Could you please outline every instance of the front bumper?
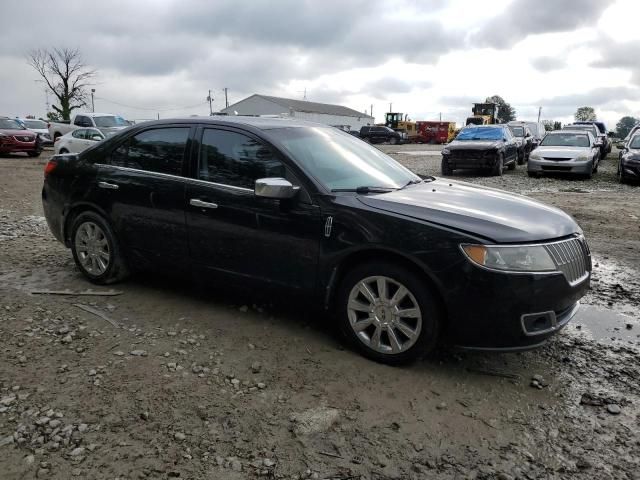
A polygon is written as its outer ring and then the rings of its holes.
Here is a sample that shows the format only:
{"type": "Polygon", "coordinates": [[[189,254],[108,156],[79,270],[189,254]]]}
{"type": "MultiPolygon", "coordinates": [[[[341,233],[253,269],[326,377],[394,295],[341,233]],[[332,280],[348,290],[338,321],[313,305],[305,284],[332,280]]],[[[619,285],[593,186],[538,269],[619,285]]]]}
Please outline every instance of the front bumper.
{"type": "Polygon", "coordinates": [[[5,138],[0,140],[0,153],[28,152],[32,152],[37,151],[36,141],[26,142],[22,142],[11,137],[9,138],[5,138]]]}
{"type": "Polygon", "coordinates": [[[578,284],[571,286],[563,273],[535,274],[517,274],[497,272],[483,269],[470,264],[465,267],[467,280],[447,296],[446,306],[449,320],[448,329],[449,341],[457,346],[468,349],[506,351],[514,351],[530,349],[544,344],[546,340],[564,327],[577,312],[579,300],[584,296],[589,288],[591,273],[578,284]]]}
{"type": "Polygon", "coordinates": [[[533,158],[530,155],[528,163],[528,172],[543,173],[564,173],[587,174],[591,173],[593,168],[593,160],[562,160],[558,161],[533,158]]]}

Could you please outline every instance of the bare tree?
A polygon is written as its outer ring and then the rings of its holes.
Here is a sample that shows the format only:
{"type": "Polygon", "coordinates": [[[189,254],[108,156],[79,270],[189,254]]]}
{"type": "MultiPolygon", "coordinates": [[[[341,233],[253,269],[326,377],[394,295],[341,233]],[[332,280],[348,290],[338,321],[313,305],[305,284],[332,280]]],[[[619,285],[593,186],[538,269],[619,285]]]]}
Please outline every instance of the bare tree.
{"type": "Polygon", "coordinates": [[[27,56],[28,64],[33,67],[46,83],[49,90],[57,97],[59,105],[52,105],[52,107],[62,119],[69,120],[72,111],[87,104],[87,94],[85,90],[92,78],[96,75],[96,71],[89,68],[84,62],[78,49],[55,49],[38,49],[29,52],[27,56]]]}

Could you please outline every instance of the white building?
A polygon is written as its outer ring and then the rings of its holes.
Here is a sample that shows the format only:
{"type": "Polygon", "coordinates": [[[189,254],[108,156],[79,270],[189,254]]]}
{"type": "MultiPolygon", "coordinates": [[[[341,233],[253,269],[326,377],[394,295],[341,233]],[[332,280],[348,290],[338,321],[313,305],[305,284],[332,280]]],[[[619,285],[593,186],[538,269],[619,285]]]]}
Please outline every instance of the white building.
{"type": "Polygon", "coordinates": [[[347,125],[353,130],[359,130],[361,126],[374,125],[374,118],[361,112],[343,106],[298,100],[255,94],[220,111],[229,115],[250,115],[254,116],[269,115],[297,118],[333,126],[343,126],[347,125]]]}

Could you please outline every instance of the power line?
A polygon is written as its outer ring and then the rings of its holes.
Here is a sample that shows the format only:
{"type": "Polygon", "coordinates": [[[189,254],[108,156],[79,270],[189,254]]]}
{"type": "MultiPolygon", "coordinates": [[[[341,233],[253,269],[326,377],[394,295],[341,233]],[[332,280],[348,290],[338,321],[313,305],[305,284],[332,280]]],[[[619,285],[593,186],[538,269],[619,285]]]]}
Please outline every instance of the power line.
{"type": "Polygon", "coordinates": [[[137,110],[141,110],[157,112],[170,111],[176,110],[189,109],[203,106],[202,103],[187,106],[177,107],[165,107],[161,108],[153,107],[143,107],[130,105],[108,99],[101,97],[94,97],[97,99],[120,106],[137,110]]]}

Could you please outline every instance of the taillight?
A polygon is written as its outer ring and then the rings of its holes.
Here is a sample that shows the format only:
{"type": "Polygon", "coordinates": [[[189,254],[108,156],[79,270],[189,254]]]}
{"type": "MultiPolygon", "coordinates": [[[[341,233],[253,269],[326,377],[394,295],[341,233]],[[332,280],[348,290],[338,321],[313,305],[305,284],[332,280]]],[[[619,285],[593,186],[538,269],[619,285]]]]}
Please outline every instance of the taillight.
{"type": "Polygon", "coordinates": [[[55,170],[58,164],[57,160],[51,159],[53,160],[49,160],[45,167],[44,172],[44,176],[45,178],[51,173],[55,170]]]}

